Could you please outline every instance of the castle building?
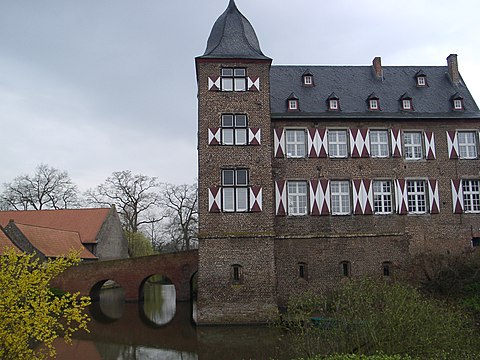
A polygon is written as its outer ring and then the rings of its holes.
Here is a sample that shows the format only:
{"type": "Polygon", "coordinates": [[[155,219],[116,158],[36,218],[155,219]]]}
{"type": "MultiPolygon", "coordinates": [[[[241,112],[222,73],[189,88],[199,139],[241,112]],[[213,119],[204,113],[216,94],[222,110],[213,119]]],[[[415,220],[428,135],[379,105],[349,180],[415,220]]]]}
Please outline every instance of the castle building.
{"type": "Polygon", "coordinates": [[[231,0],[227,8],[214,24],[204,54],[195,59],[198,85],[199,239],[199,271],[198,324],[265,322],[278,306],[284,306],[291,295],[310,290],[320,292],[330,290],[347,278],[367,275],[394,276],[395,270],[413,256],[424,253],[459,253],[480,243],[480,112],[458,71],[457,54],[448,56],[446,66],[383,66],[379,57],[375,57],[371,66],[276,66],[262,52],[253,27],[231,0]]]}

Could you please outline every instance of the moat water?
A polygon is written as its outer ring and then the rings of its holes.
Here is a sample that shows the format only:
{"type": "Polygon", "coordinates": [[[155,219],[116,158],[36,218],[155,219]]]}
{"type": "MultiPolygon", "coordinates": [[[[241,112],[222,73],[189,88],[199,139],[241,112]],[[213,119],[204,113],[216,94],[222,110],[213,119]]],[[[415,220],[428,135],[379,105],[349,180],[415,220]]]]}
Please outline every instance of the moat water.
{"type": "Polygon", "coordinates": [[[138,360],[142,359],[192,360],[196,359],[207,360],[274,359],[292,359],[282,346],[278,330],[263,326],[208,326],[196,327],[193,320],[195,313],[194,303],[175,303],[175,290],[173,285],[160,285],[154,284],[145,289],[145,301],[138,303],[125,303],[122,289],[115,288],[102,290],[99,302],[95,302],[89,309],[91,320],[88,333],[82,331],[75,334],[72,345],[65,345],[62,340],[57,342],[57,359],[66,360],[94,360],[98,359],[113,360],[138,360]]]}

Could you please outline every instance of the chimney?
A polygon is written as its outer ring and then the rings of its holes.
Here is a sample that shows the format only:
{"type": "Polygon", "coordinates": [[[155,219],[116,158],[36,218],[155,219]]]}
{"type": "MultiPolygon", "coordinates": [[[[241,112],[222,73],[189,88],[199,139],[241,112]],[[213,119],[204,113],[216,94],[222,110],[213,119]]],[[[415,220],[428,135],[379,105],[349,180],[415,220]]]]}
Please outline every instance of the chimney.
{"type": "Polygon", "coordinates": [[[375,57],[372,62],[375,75],[377,79],[382,79],[383,81],[383,73],[381,63],[381,57],[375,57]]]}
{"type": "Polygon", "coordinates": [[[450,79],[454,85],[456,85],[460,84],[460,76],[458,68],[457,54],[450,54],[447,58],[448,72],[450,79]]]}

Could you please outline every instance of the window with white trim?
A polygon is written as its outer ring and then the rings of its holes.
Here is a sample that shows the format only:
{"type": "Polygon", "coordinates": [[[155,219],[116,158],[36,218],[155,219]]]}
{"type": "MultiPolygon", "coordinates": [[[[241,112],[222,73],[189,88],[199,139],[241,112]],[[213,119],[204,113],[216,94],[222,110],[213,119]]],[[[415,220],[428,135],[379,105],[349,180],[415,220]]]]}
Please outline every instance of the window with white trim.
{"type": "Polygon", "coordinates": [[[411,160],[417,160],[423,158],[422,137],[422,131],[414,132],[403,132],[405,158],[411,160]]]}
{"type": "Polygon", "coordinates": [[[339,104],[337,99],[330,99],[329,102],[329,110],[338,110],[339,108],[339,104]]]}
{"type": "Polygon", "coordinates": [[[247,145],[247,116],[244,114],[222,114],[222,145],[247,145]]]}
{"type": "Polygon", "coordinates": [[[403,99],[402,102],[402,109],[405,110],[411,110],[412,108],[411,99],[403,99]]]}
{"type": "Polygon", "coordinates": [[[328,129],[328,141],[329,157],[340,158],[345,158],[348,156],[347,137],[347,130],[334,130],[328,129]]]}
{"type": "Polygon", "coordinates": [[[221,91],[246,91],[246,68],[221,68],[221,91]]]}
{"type": "Polygon", "coordinates": [[[351,213],[350,185],[350,181],[330,181],[331,203],[331,209],[332,215],[346,215],[351,213]]]}
{"type": "Polygon", "coordinates": [[[248,196],[249,192],[248,183],[249,182],[247,169],[224,169],[222,172],[222,210],[225,212],[244,212],[248,211],[248,196]]]}
{"type": "Polygon", "coordinates": [[[459,159],[473,159],[477,158],[477,133],[474,131],[458,131],[457,134],[459,154],[459,159]]]}
{"type": "Polygon", "coordinates": [[[299,129],[286,129],[285,131],[286,153],[287,157],[295,158],[304,157],[306,156],[306,140],[305,142],[306,137],[305,130],[299,129]]]}
{"type": "Polygon", "coordinates": [[[407,194],[408,212],[414,214],[422,214],[427,212],[426,182],[423,180],[407,180],[407,194]]]}
{"type": "Polygon", "coordinates": [[[393,206],[392,199],[393,199],[392,192],[392,182],[389,180],[374,180],[373,183],[373,192],[374,214],[391,214],[393,210],[393,206]]]}
{"type": "Polygon", "coordinates": [[[372,110],[378,110],[379,108],[378,99],[370,99],[369,102],[369,109],[372,110]]]}
{"type": "Polygon", "coordinates": [[[480,212],[480,180],[462,180],[463,201],[464,211],[465,212],[475,213],[480,212]]]}
{"type": "Polygon", "coordinates": [[[296,99],[291,99],[289,100],[288,101],[288,106],[289,110],[298,110],[298,100],[296,99]]]}
{"type": "Polygon", "coordinates": [[[373,157],[377,157],[384,158],[389,156],[388,130],[369,130],[370,146],[370,155],[373,157]]]}
{"type": "Polygon", "coordinates": [[[305,75],[303,76],[304,84],[305,85],[309,86],[313,85],[313,76],[311,75],[305,75]]]}
{"type": "Polygon", "coordinates": [[[454,99],[453,102],[453,106],[454,110],[462,110],[463,108],[463,101],[460,99],[454,99]]]}
{"type": "Polygon", "coordinates": [[[425,76],[417,76],[417,85],[420,86],[426,86],[426,80],[425,76]]]}
{"type": "Polygon", "coordinates": [[[297,216],[306,215],[308,212],[307,189],[307,181],[287,181],[288,206],[288,215],[297,216]]]}

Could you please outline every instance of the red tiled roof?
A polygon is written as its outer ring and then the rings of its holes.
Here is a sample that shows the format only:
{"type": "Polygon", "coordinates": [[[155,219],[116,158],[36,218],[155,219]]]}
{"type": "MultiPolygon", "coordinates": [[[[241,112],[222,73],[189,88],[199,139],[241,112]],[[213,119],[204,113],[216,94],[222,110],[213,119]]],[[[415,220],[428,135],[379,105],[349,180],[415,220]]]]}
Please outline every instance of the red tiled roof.
{"type": "Polygon", "coordinates": [[[0,225],[5,227],[11,219],[18,223],[33,225],[51,228],[78,232],[82,243],[97,243],[96,237],[111,208],[89,208],[87,209],[72,209],[50,210],[5,211],[0,211],[0,225]]]}
{"type": "Polygon", "coordinates": [[[6,248],[13,248],[17,254],[22,252],[8,237],[3,231],[4,230],[0,229],[0,255],[3,255],[6,248]]]}
{"type": "Polygon", "coordinates": [[[64,256],[73,250],[78,251],[80,250],[80,258],[85,259],[96,259],[96,256],[86,249],[81,242],[79,234],[77,232],[54,229],[43,227],[15,223],[17,227],[34,247],[48,257],[55,257],[64,256]]]}

